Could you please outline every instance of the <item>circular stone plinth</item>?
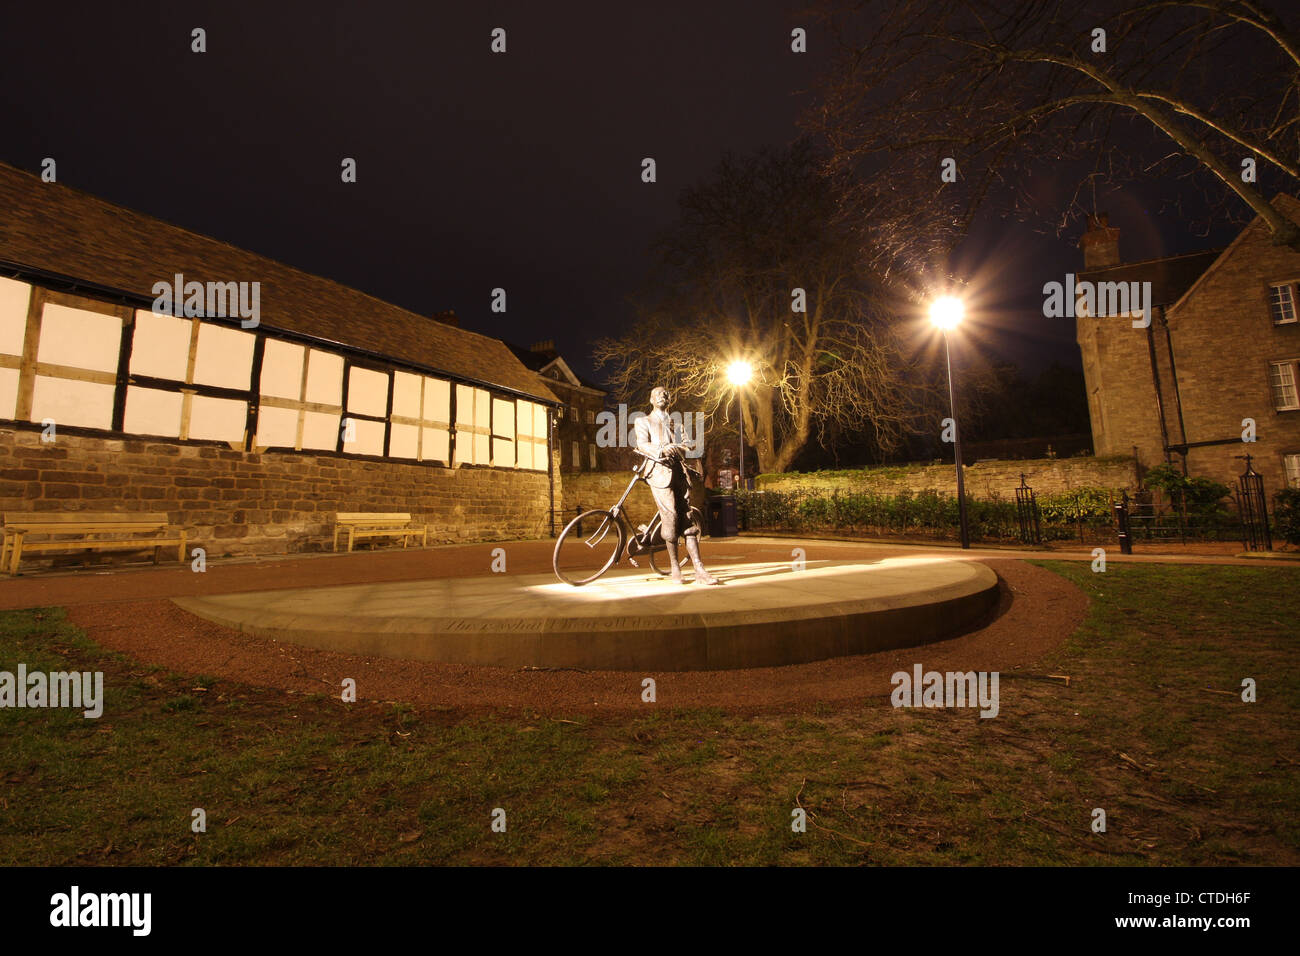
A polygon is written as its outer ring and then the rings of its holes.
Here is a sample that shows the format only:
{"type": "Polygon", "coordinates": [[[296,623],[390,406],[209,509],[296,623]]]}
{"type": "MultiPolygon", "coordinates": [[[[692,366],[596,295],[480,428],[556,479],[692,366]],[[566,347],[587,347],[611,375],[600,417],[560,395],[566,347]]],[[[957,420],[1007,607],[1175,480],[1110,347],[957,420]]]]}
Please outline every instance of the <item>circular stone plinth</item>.
{"type": "Polygon", "coordinates": [[[179,598],[174,603],[199,617],[246,633],[349,654],[480,665],[649,671],[715,670],[785,665],[918,645],[951,637],[983,622],[998,603],[997,576],[986,566],[975,561],[917,557],[862,561],[810,561],[797,570],[790,563],[722,565],[711,569],[725,584],[719,587],[683,586],[640,570],[614,571],[592,584],[575,588],[547,575],[498,575],[179,598]]]}

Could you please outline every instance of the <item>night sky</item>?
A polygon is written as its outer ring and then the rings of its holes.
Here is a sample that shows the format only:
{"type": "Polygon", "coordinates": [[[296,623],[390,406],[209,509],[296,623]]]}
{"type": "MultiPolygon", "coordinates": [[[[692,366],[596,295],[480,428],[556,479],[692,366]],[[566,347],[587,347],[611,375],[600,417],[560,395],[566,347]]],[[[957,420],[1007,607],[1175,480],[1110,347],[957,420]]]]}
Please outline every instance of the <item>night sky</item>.
{"type": "MultiPolygon", "coordinates": [[[[422,314],[454,308],[464,327],[521,344],[552,338],[580,372],[590,374],[590,340],[625,327],[632,314],[626,300],[644,279],[649,240],[674,220],[679,189],[708,175],[723,153],[789,143],[818,75],[829,65],[830,41],[794,1],[729,0],[630,6],[595,2],[301,4],[248,5],[245,13],[226,3],[23,4],[10,7],[0,37],[0,159],[37,173],[43,157],[54,157],[62,183],[349,285],[422,314]],[[809,53],[790,52],[792,27],[809,29],[809,53]],[[491,289],[507,289],[508,313],[490,312],[491,289]],[[340,182],[342,158],[357,159],[357,183],[340,182]],[[508,53],[490,52],[491,30],[507,30],[508,53]],[[192,28],[207,30],[207,53],[190,52],[192,28]],[[657,161],[658,183],[641,182],[641,159],[657,161]]],[[[992,208],[978,223],[954,261],[984,279],[982,349],[1033,371],[1053,359],[1078,365],[1072,321],[1041,316],[1041,284],[1082,267],[1077,226],[1059,238],[1043,227],[1005,220],[992,208]]],[[[1236,229],[1192,236],[1163,205],[1182,187],[1169,182],[1097,198],[1122,232],[1121,252],[1128,262],[1228,243],[1236,229]]],[[[1032,186],[1045,208],[1069,198],[1081,169],[1044,167],[1032,186]]]]}

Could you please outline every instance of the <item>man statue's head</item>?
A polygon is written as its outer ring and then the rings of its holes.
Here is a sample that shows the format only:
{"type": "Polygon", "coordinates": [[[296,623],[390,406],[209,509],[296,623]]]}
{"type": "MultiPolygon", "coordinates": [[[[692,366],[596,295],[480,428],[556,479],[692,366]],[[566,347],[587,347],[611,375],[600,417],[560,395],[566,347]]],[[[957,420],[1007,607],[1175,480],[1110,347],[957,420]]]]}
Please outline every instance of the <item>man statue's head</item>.
{"type": "Polygon", "coordinates": [[[670,403],[670,397],[666,388],[659,386],[652,389],[650,396],[651,406],[658,411],[666,411],[670,403]]]}

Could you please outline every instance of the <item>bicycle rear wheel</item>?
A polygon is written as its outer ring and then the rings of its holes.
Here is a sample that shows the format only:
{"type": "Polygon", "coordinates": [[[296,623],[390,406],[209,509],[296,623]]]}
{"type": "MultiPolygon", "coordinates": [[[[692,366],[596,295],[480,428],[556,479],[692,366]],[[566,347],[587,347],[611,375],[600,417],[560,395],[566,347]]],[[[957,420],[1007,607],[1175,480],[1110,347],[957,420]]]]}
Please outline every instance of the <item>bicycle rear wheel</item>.
{"type": "Polygon", "coordinates": [[[553,553],[553,570],[561,580],[576,587],[596,580],[610,568],[622,553],[625,543],[625,533],[621,524],[611,511],[591,510],[577,516],[561,532],[553,553]]]}
{"type": "MultiPolygon", "coordinates": [[[[650,555],[650,565],[655,572],[662,576],[668,576],[671,571],[671,566],[666,548],[653,551],[650,555]]],[[[673,545],[680,565],[683,558],[680,540],[673,545]]]]}

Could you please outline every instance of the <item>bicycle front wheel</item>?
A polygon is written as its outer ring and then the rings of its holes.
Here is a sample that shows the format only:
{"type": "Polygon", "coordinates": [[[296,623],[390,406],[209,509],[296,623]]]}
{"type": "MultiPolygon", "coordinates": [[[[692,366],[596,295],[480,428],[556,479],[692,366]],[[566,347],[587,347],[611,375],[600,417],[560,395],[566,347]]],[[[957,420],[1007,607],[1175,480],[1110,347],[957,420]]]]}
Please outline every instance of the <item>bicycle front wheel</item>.
{"type": "Polygon", "coordinates": [[[553,554],[553,567],[557,577],[569,584],[579,586],[595,581],[614,564],[624,549],[625,533],[621,524],[611,511],[590,510],[577,516],[561,532],[553,554]]]}

